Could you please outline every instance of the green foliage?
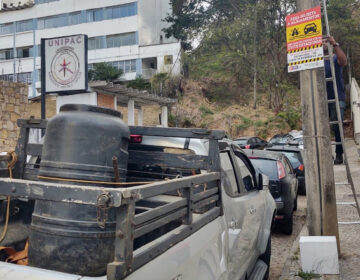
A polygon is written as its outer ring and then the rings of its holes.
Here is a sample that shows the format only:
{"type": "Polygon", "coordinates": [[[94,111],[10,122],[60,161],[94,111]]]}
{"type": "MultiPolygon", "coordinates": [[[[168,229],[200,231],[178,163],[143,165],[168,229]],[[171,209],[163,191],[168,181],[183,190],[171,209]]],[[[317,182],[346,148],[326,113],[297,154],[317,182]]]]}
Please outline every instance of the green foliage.
{"type": "Polygon", "coordinates": [[[353,75],[358,79],[360,79],[360,51],[359,47],[360,43],[360,2],[357,0],[344,0],[340,1],[336,0],[328,0],[328,11],[330,26],[331,33],[337,41],[338,41],[345,52],[349,49],[351,59],[351,63],[353,66],[353,75]]]}
{"type": "Polygon", "coordinates": [[[170,112],[168,114],[168,123],[169,127],[176,127],[177,123],[176,120],[176,116],[170,112]]]}
{"type": "Polygon", "coordinates": [[[320,275],[312,273],[313,272],[305,272],[301,271],[295,276],[298,276],[302,278],[303,279],[307,280],[316,279],[320,278],[320,275]]]}
{"type": "Polygon", "coordinates": [[[287,110],[288,111],[278,113],[278,115],[277,116],[283,119],[287,122],[291,129],[295,129],[299,128],[299,124],[301,120],[301,112],[295,110],[291,108],[287,110]]]}
{"type": "Polygon", "coordinates": [[[253,123],[250,119],[243,116],[240,116],[242,123],[237,125],[236,126],[237,132],[240,133],[242,131],[247,129],[253,125],[253,123]]]}
{"type": "Polygon", "coordinates": [[[111,82],[117,80],[123,73],[123,71],[115,67],[114,68],[111,64],[104,62],[100,62],[102,63],[98,63],[94,64],[94,69],[88,71],[89,80],[94,80],[111,82]]]}
{"type": "Polygon", "coordinates": [[[204,118],[209,115],[213,115],[214,113],[211,109],[207,107],[202,105],[199,109],[201,113],[202,118],[204,118]]]}
{"type": "Polygon", "coordinates": [[[149,90],[151,88],[151,84],[140,75],[141,76],[137,76],[135,80],[129,82],[127,85],[128,88],[132,88],[140,90],[149,90]]]}

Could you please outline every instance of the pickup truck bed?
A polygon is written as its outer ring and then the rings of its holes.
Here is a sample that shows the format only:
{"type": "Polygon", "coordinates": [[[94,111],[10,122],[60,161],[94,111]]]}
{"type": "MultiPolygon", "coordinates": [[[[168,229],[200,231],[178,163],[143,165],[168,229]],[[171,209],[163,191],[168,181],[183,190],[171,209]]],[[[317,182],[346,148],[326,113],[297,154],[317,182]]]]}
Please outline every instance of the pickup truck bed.
{"type": "Polygon", "coordinates": [[[222,171],[220,164],[220,153],[219,142],[224,136],[224,132],[199,129],[181,129],[130,127],[130,133],[147,137],[159,137],[172,138],[175,148],[186,150],[187,139],[193,139],[204,149],[197,154],[153,149],[148,145],[145,150],[135,144],[129,147],[129,166],[128,175],[132,182],[140,182],[149,181],[149,184],[136,184],[130,187],[119,188],[71,185],[39,181],[37,176],[42,147],[41,144],[28,143],[29,129],[46,129],[46,121],[27,120],[18,120],[21,130],[20,137],[16,151],[19,159],[14,171],[15,179],[0,178],[0,195],[33,200],[44,200],[89,205],[102,209],[107,208],[116,208],[116,227],[114,243],[114,261],[107,265],[107,275],[99,278],[80,276],[31,267],[26,267],[0,262],[0,280],[32,279],[36,280],[79,279],[125,279],[129,280],[152,279],[156,280],[167,279],[175,280],[196,279],[263,279],[269,266],[259,259],[260,255],[265,253],[275,209],[275,204],[268,191],[254,189],[250,194],[236,197],[228,196],[229,181],[222,171]],[[247,258],[240,249],[250,245],[251,254],[247,258]],[[242,263],[233,263],[231,254],[238,254],[242,263]],[[236,217],[240,215],[241,221],[236,217]]]}

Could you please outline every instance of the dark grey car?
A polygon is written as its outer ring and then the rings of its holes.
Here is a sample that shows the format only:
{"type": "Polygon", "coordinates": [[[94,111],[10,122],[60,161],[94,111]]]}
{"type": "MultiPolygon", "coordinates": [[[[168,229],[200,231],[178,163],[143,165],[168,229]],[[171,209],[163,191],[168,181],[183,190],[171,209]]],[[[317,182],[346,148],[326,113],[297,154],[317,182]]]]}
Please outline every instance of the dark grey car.
{"type": "Polygon", "coordinates": [[[278,152],[282,152],[289,160],[293,168],[298,180],[298,190],[299,194],[304,195],[306,195],[305,176],[305,170],[302,152],[303,150],[295,146],[274,146],[272,147],[266,149],[266,150],[278,152]]]}
{"type": "Polygon", "coordinates": [[[261,173],[269,177],[269,189],[276,203],[277,209],[277,213],[275,218],[276,224],[280,226],[283,233],[291,235],[293,227],[293,213],[297,208],[298,180],[289,160],[284,154],[275,152],[254,150],[244,150],[256,169],[261,173]]]}

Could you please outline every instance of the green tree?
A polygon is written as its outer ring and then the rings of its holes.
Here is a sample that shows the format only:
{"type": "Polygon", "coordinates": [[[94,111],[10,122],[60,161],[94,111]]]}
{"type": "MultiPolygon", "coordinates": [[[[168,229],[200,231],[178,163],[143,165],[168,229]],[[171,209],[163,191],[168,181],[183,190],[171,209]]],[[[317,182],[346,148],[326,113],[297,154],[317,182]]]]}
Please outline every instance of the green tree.
{"type": "Polygon", "coordinates": [[[128,88],[132,88],[142,90],[147,90],[151,88],[151,84],[140,75],[141,76],[137,76],[135,80],[129,82],[127,85],[128,88]]]}
{"type": "Polygon", "coordinates": [[[93,70],[89,70],[89,80],[96,80],[103,81],[112,82],[116,80],[123,74],[122,70],[112,66],[110,63],[103,62],[94,64],[94,68],[93,70]]]}
{"type": "Polygon", "coordinates": [[[351,63],[353,67],[353,74],[359,81],[360,77],[360,8],[360,1],[356,0],[344,0],[340,1],[336,0],[328,0],[328,11],[330,26],[330,32],[338,42],[340,42],[341,46],[346,53],[348,50],[351,58],[351,63]]]}

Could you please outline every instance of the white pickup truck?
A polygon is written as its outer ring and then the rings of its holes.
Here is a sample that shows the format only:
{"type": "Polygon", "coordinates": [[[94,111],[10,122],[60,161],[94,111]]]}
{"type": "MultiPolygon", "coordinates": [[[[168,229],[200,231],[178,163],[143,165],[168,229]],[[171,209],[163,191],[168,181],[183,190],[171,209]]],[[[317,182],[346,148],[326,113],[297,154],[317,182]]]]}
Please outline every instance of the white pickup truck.
{"type": "MultiPolygon", "coordinates": [[[[14,201],[21,200],[22,205],[33,200],[58,201],[99,207],[99,197],[105,194],[112,199],[106,207],[116,208],[116,230],[114,234],[114,260],[106,265],[104,276],[93,277],[66,272],[61,267],[56,270],[46,268],[46,258],[42,267],[23,266],[5,262],[6,257],[0,255],[0,280],[113,280],[117,279],[136,280],[151,280],[268,279],[271,250],[271,228],[275,213],[275,203],[270,193],[262,187],[262,176],[256,174],[251,163],[239,147],[224,138],[224,132],[199,129],[185,129],[130,127],[131,134],[135,135],[134,142],[129,145],[129,178],[136,173],[139,181],[152,181],[152,184],[141,184],[125,188],[98,187],[42,182],[36,179],[36,166],[41,160],[41,144],[27,143],[29,129],[46,128],[46,121],[20,120],[21,135],[17,149],[18,158],[25,160],[14,171],[14,179],[0,178],[0,193],[3,197],[12,196],[14,201]]],[[[1,246],[16,246],[25,242],[31,225],[27,223],[25,218],[20,217],[15,223],[10,220],[7,236],[1,246]],[[20,224],[23,235],[16,238],[10,235],[20,224]]],[[[0,234],[2,230],[4,222],[1,218],[6,213],[0,212],[0,234]]]]}

